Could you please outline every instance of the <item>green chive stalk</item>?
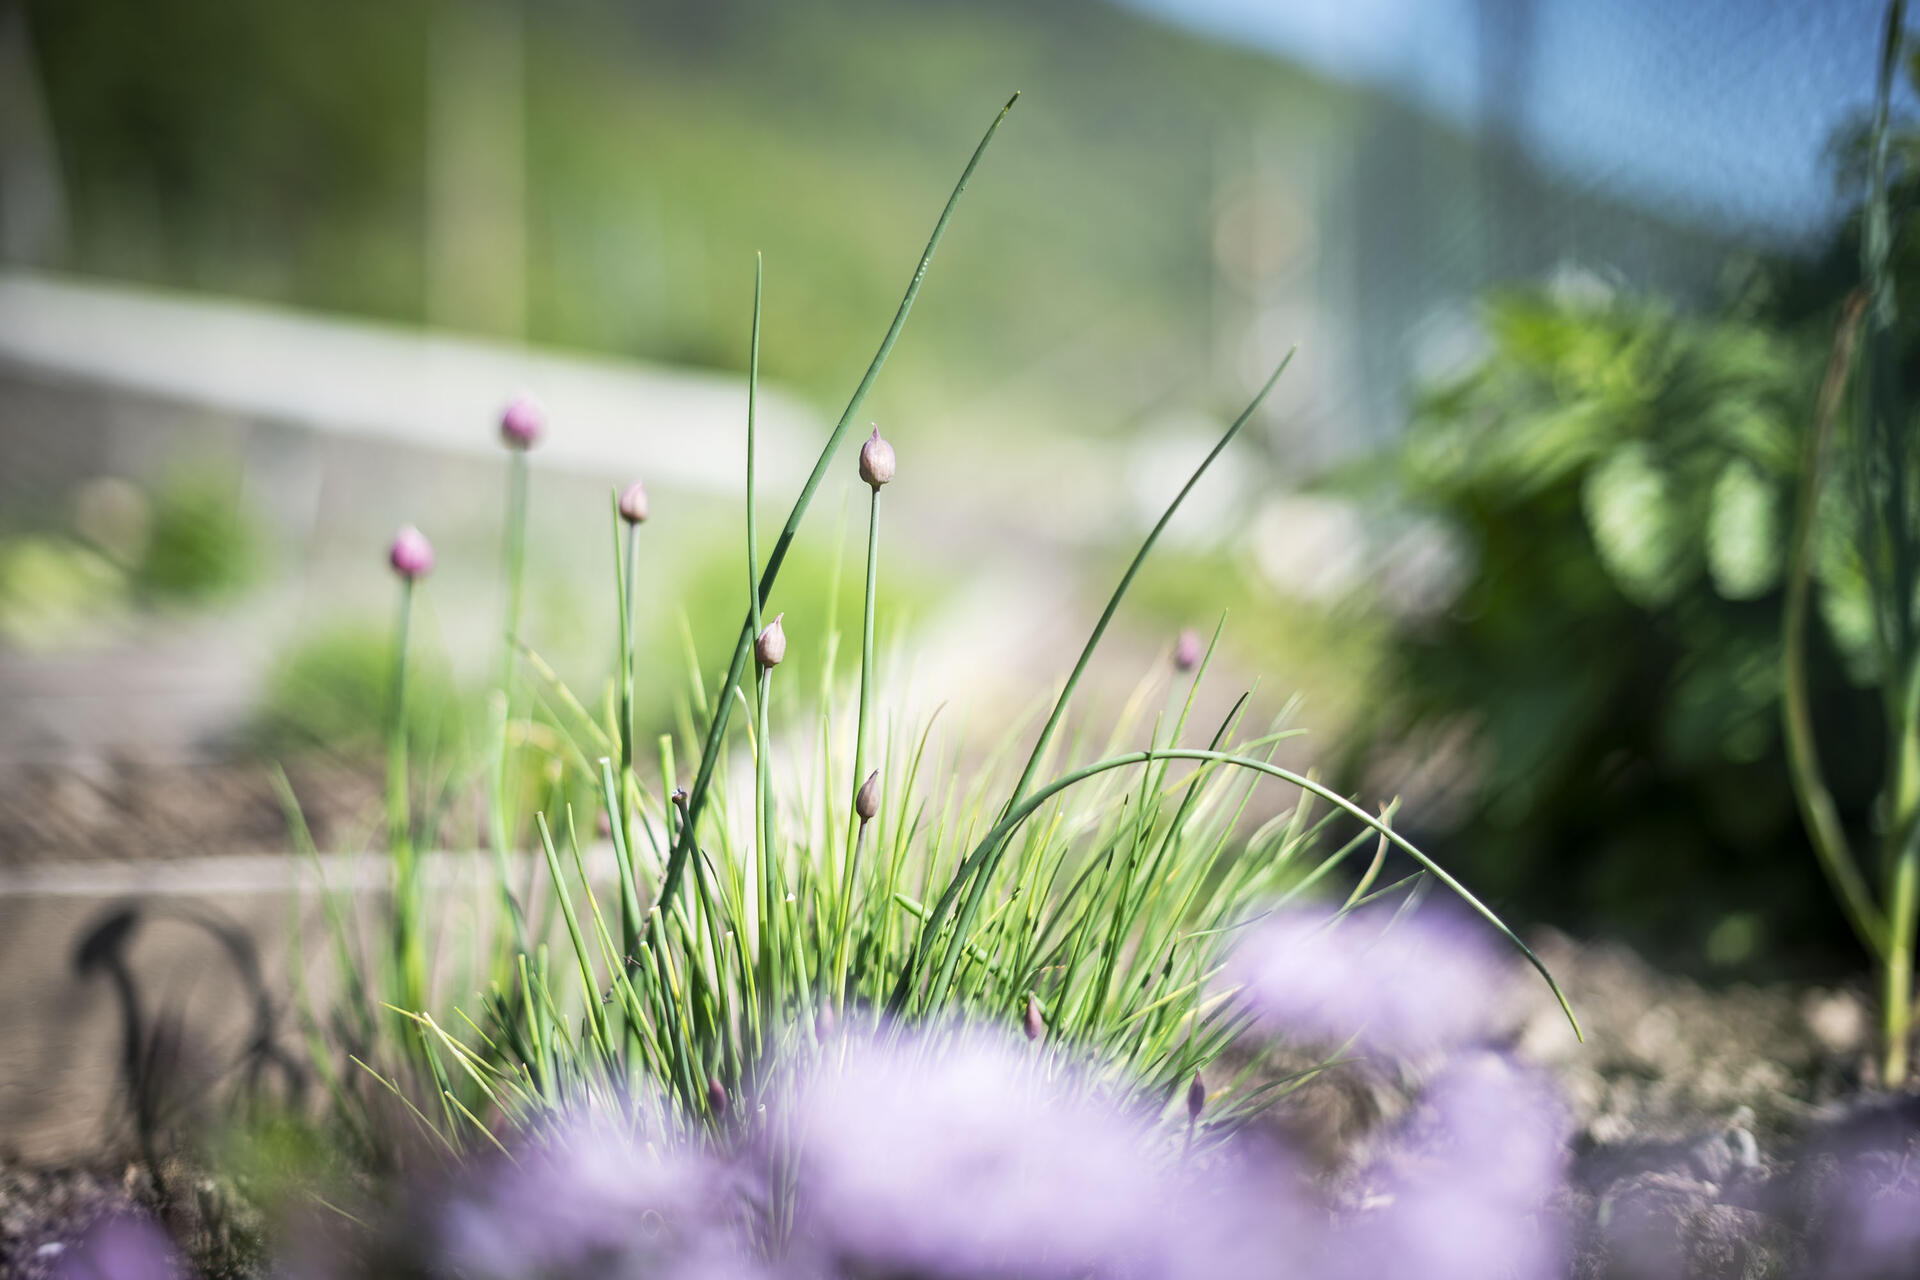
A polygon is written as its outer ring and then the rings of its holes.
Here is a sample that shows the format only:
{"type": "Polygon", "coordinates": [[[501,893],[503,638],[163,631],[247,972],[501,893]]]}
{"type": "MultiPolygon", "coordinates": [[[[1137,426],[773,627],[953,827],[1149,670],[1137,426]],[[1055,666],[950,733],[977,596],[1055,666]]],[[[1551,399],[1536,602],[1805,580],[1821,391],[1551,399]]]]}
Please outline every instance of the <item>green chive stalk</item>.
{"type": "Polygon", "coordinates": [[[433,567],[433,549],[419,531],[409,526],[401,530],[390,548],[389,560],[399,579],[399,596],[393,640],[387,734],[387,812],[389,852],[393,867],[394,899],[391,942],[396,996],[403,1009],[414,1013],[426,1008],[426,971],[418,856],[413,839],[406,716],[407,663],[415,581],[433,567]]]}
{"type": "Polygon", "coordinates": [[[528,946],[525,918],[512,889],[508,853],[514,826],[510,797],[511,731],[514,715],[515,669],[523,595],[529,479],[528,453],[545,427],[538,408],[524,398],[511,403],[502,419],[502,435],[509,447],[507,518],[503,554],[506,598],[496,725],[496,749],[490,789],[489,840],[503,912],[501,934],[511,945],[498,956],[503,963],[511,963],[511,955],[524,953],[528,946]]]}
{"type": "Polygon", "coordinates": [[[1920,621],[1915,617],[1920,591],[1920,453],[1899,386],[1891,206],[1887,180],[1891,91],[1905,39],[1905,0],[1892,0],[1887,9],[1869,140],[1868,193],[1862,220],[1860,289],[1844,304],[1806,447],[1791,546],[1781,645],[1783,735],[1794,790],[1811,845],[1851,926],[1878,963],[1882,1001],[1882,1082],[1888,1088],[1903,1088],[1910,1076],[1916,931],[1920,929],[1920,621]],[[1851,381],[1853,417],[1848,460],[1859,520],[1854,545],[1873,607],[1875,654],[1887,735],[1878,895],[1851,846],[1819,763],[1806,675],[1806,625],[1812,585],[1815,533],[1828,450],[1851,381]]]}
{"type": "Polygon", "coordinates": [[[859,468],[862,480],[870,486],[870,499],[859,690],[855,732],[854,762],[848,805],[848,828],[839,890],[841,907],[832,986],[826,997],[837,1008],[842,1008],[858,863],[870,814],[862,814],[862,793],[870,784],[868,764],[869,719],[873,696],[875,609],[877,586],[880,490],[895,477],[896,465],[895,453],[876,428],[861,450],[859,468]]]}

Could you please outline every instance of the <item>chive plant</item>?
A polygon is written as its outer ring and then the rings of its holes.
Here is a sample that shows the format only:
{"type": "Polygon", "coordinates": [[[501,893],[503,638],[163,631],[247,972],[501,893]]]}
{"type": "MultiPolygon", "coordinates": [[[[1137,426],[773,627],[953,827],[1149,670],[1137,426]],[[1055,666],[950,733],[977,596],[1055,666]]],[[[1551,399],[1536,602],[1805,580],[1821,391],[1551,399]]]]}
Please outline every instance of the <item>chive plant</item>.
{"type": "Polygon", "coordinates": [[[1920,451],[1911,406],[1902,403],[1893,261],[1893,225],[1888,185],[1890,99],[1905,40],[1905,0],[1893,0],[1887,8],[1869,141],[1868,188],[1861,235],[1861,285],[1844,305],[1806,448],[1790,555],[1781,649],[1784,735],[1794,789],[1813,849],[1853,930],[1880,967],[1884,1085],[1900,1088],[1910,1077],[1916,928],[1920,925],[1920,451]],[[1806,625],[1816,540],[1830,452],[1839,452],[1847,483],[1833,498],[1854,516],[1851,553],[1871,601],[1873,651],[1887,733],[1886,770],[1880,797],[1878,865],[1870,876],[1852,847],[1819,763],[1806,670],[1806,625]],[[1851,426],[1837,451],[1830,447],[1850,393],[1851,426]]]}
{"type": "MultiPolygon", "coordinates": [[[[488,987],[476,1010],[436,1007],[424,972],[382,990],[424,1048],[426,1067],[391,1049],[356,1059],[364,1075],[452,1147],[494,1143],[491,1118],[528,1119],[568,1106],[665,1096],[684,1121],[724,1132],[768,1097],[773,1063],[819,1043],[827,1025],[938,1028],[971,1019],[1025,1027],[1040,1051],[1103,1062],[1111,1088],[1169,1110],[1206,1135],[1227,1133],[1300,1076],[1273,1078],[1257,1053],[1236,1073],[1210,1076],[1204,1119],[1183,1100],[1254,1016],[1223,978],[1229,941],[1275,901],[1323,892],[1368,844],[1377,848],[1341,910],[1443,884],[1541,966],[1496,916],[1378,815],[1272,758],[1294,729],[1286,718],[1249,725],[1246,695],[1210,729],[1191,722],[1215,644],[1184,638],[1168,670],[1167,712],[1149,724],[1136,697],[1100,750],[1067,729],[1070,702],[1147,556],[1194,486],[1253,416],[1286,367],[1284,359],[1165,510],[1120,580],[1027,752],[1019,725],[981,754],[965,738],[882,714],[874,679],[880,489],[897,478],[893,452],[876,429],[859,453],[858,477],[870,487],[857,703],[851,741],[835,740],[825,698],[814,731],[780,732],[807,711],[794,678],[774,676],[787,658],[786,620],[827,633],[821,688],[837,688],[832,610],[804,600],[766,617],[781,567],[811,502],[902,330],[946,226],[1012,101],[986,130],[941,213],[890,326],[763,561],[758,527],[757,396],[764,272],[757,262],[748,364],[745,614],[726,675],[709,688],[693,666],[679,732],[659,738],[657,784],[643,777],[633,738],[633,565],[645,490],[616,497],[612,514],[620,662],[601,723],[535,652],[510,635],[525,672],[543,689],[561,759],[596,794],[613,866],[594,866],[568,795],[534,816],[552,930],[533,918],[522,940],[508,930],[477,977],[488,987]],[[1249,833],[1244,821],[1257,784],[1292,786],[1300,800],[1249,833]],[[789,783],[777,767],[785,741],[823,744],[809,777],[789,783]],[[1389,844],[1414,860],[1415,873],[1383,889],[1374,886],[1389,844]],[[732,773],[746,760],[750,814],[736,815],[732,773]],[[692,751],[692,785],[682,790],[676,762],[692,751]]],[[[394,899],[395,936],[418,940],[428,910],[416,890],[394,899]]],[[[496,862],[495,910],[514,910],[505,859],[496,862]]],[[[354,972],[348,991],[373,989],[354,972]]]]}

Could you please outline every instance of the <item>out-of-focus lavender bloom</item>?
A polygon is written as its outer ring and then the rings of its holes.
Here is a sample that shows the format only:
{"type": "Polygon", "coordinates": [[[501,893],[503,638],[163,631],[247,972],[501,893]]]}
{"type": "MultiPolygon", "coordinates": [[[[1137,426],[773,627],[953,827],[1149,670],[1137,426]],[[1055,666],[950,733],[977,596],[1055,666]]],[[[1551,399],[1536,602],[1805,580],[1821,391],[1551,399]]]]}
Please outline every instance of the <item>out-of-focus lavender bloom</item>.
{"type": "Polygon", "coordinates": [[[1392,1056],[1414,1056],[1467,1043],[1483,1032],[1505,976],[1498,952],[1483,926],[1464,915],[1430,908],[1393,919],[1383,913],[1360,913],[1337,920],[1325,909],[1285,909],[1254,928],[1232,957],[1229,974],[1268,1033],[1338,1044],[1353,1036],[1363,1049],[1392,1056]]]}
{"type": "Polygon", "coordinates": [[[500,1280],[640,1274],[670,1276],[740,1276],[748,1274],[747,1255],[732,1231],[738,1208],[723,1168],[681,1142],[636,1137],[625,1123],[612,1117],[581,1113],[570,1117],[508,1159],[476,1168],[434,1209],[424,1243],[428,1265],[437,1273],[500,1280]]]}
{"type": "Polygon", "coordinates": [[[414,580],[430,572],[435,562],[434,549],[425,536],[410,523],[399,530],[390,547],[389,558],[392,568],[403,577],[414,580]]]}
{"type": "Polygon", "coordinates": [[[546,416],[543,408],[529,396],[519,396],[509,403],[501,414],[500,427],[502,439],[511,448],[525,450],[533,448],[544,434],[546,423],[546,416]]]}
{"type": "Polygon", "coordinates": [[[1541,1077],[1491,1053],[1471,1053],[1447,1065],[1385,1154],[1366,1172],[1363,1206],[1340,1223],[1328,1254],[1328,1275],[1363,1280],[1399,1275],[1419,1276],[1424,1280],[1476,1280],[1493,1275],[1515,1280],[1543,1280],[1564,1274],[1567,1253],[1560,1222],[1547,1208],[1563,1179],[1568,1116],[1554,1091],[1541,1077]]]}
{"type": "Polygon", "coordinates": [[[1173,652],[1173,662],[1177,671],[1184,673],[1194,669],[1204,655],[1204,647],[1202,639],[1197,631],[1189,628],[1181,631],[1177,639],[1173,652]]]}
{"type": "Polygon", "coordinates": [[[938,1277],[1175,1275],[1182,1249],[1195,1243],[1181,1232],[1189,1200],[1173,1171],[1155,1155],[1151,1129],[1111,1108],[1024,1043],[965,1032],[925,1039],[899,1036],[887,1042],[844,1040],[799,1081],[794,1099],[800,1240],[831,1270],[938,1277]]]}
{"type": "Polygon", "coordinates": [[[1910,1181],[1877,1187],[1856,1173],[1843,1175],[1850,1184],[1846,1196],[1826,1226],[1826,1256],[1819,1274],[1826,1280],[1880,1280],[1884,1277],[1920,1275],[1920,1187],[1910,1181]]]}
{"type": "Polygon", "coordinates": [[[187,1273],[171,1240],[153,1221],[145,1217],[122,1214],[105,1219],[92,1227],[78,1245],[63,1253],[58,1273],[64,1280],[173,1280],[187,1273]]]}
{"type": "Polygon", "coordinates": [[[1897,1105],[1867,1110],[1843,1124],[1842,1131],[1802,1159],[1814,1173],[1807,1179],[1809,1203],[1804,1206],[1814,1228],[1815,1273],[1823,1280],[1881,1280],[1886,1277],[1920,1275],[1920,1132],[1913,1128],[1913,1110],[1897,1105]]]}

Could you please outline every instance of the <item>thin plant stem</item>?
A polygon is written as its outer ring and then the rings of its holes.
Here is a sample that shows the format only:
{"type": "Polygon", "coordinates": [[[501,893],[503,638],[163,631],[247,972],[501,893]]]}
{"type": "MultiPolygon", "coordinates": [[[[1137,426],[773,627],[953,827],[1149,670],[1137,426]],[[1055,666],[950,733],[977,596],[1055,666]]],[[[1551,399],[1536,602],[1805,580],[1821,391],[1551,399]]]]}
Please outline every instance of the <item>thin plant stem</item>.
{"type": "MultiPolygon", "coordinates": [[[[387,810],[389,847],[394,877],[393,955],[399,1000],[406,1009],[417,1011],[425,1008],[425,969],[417,854],[413,844],[405,706],[406,702],[408,648],[414,584],[411,576],[401,575],[393,645],[388,726],[387,810]]],[[[410,1043],[413,1037],[403,1029],[403,1038],[410,1043]]]]}
{"type": "Polygon", "coordinates": [[[488,806],[490,845],[503,913],[502,936],[510,941],[514,952],[524,952],[528,946],[524,915],[512,890],[508,854],[515,822],[511,810],[511,736],[514,713],[514,673],[523,595],[528,482],[528,466],[525,449],[510,450],[507,517],[503,556],[507,589],[503,635],[496,750],[488,806]]]}
{"type": "Polygon", "coordinates": [[[634,763],[634,691],[636,683],[637,648],[632,614],[635,607],[639,524],[629,524],[627,528],[624,563],[624,590],[622,594],[621,702],[620,715],[621,743],[621,776],[624,789],[629,783],[634,763]]]}
{"type": "Polygon", "coordinates": [[[880,489],[876,486],[871,491],[864,603],[859,697],[855,731],[854,765],[850,782],[848,819],[849,827],[839,892],[841,897],[840,924],[836,943],[833,986],[827,997],[838,1009],[844,1000],[844,984],[858,861],[863,841],[865,825],[857,811],[857,796],[868,774],[868,727],[872,696],[880,489]]]}

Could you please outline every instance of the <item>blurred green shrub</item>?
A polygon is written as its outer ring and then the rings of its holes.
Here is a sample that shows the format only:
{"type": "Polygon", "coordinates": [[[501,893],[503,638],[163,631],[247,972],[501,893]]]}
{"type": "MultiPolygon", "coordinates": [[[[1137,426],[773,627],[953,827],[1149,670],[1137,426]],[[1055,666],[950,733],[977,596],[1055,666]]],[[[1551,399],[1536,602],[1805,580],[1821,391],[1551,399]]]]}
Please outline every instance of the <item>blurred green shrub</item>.
{"type": "MultiPolygon", "coordinates": [[[[322,748],[374,757],[382,750],[392,682],[392,639],[387,628],[374,623],[344,623],[304,635],[273,663],[256,716],[256,731],[264,747],[276,751],[322,748]]],[[[485,713],[478,697],[461,694],[447,665],[424,656],[409,668],[408,727],[410,741],[420,743],[477,744],[485,713]]]]}
{"type": "MultiPolygon", "coordinates": [[[[1460,594],[1442,615],[1404,626],[1393,641],[1367,754],[1378,764],[1412,739],[1465,741],[1454,831],[1438,842],[1495,896],[1576,928],[1613,930],[1681,957],[1724,964],[1780,961],[1784,949],[1845,943],[1845,929],[1820,880],[1792,801],[1778,728],[1780,581],[1800,455],[1824,353],[1812,325],[1804,338],[1757,315],[1691,319],[1662,305],[1581,291],[1504,295],[1486,306],[1487,352],[1475,369],[1421,401],[1397,473],[1408,496],[1457,531],[1469,564],[1460,594]],[[1723,919],[1750,915],[1759,922],[1739,949],[1726,947],[1723,919]]],[[[1867,822],[1880,737],[1877,706],[1855,686],[1865,662],[1864,598],[1844,547],[1845,512],[1822,510],[1817,574],[1825,628],[1814,637],[1813,693],[1844,811],[1855,824],[1867,822]]]]}
{"type": "Polygon", "coordinates": [[[126,585],[124,572],[101,554],[55,535],[19,534],[0,538],[0,641],[30,649],[54,647],[69,638],[76,630],[124,608],[126,585]]]}
{"type": "Polygon", "coordinates": [[[203,604],[229,596],[253,582],[262,568],[264,536],[239,497],[237,479],[228,473],[185,472],[161,484],[151,495],[151,508],[144,549],[133,567],[133,585],[149,601],[170,604],[203,604]]]}

